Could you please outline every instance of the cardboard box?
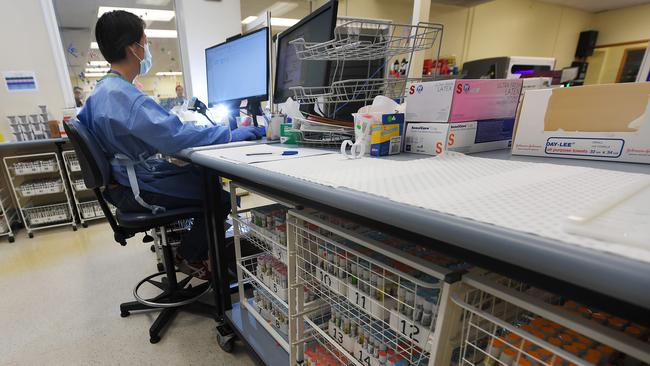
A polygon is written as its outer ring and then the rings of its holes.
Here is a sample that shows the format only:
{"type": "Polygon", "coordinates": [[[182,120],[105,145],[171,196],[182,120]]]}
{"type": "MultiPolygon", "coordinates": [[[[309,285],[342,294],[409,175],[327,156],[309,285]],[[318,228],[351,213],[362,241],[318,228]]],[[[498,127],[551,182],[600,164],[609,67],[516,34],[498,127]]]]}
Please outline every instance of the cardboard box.
{"type": "Polygon", "coordinates": [[[522,79],[523,84],[522,85],[522,94],[529,90],[536,90],[541,89],[552,88],[552,77],[538,77],[536,78],[526,78],[522,79]]]}
{"type": "Polygon", "coordinates": [[[594,85],[570,88],[562,88],[530,91],[525,94],[520,114],[518,118],[512,154],[565,158],[650,163],[650,83],[627,83],[625,84],[612,84],[594,85]]]}
{"type": "Polygon", "coordinates": [[[370,156],[384,156],[398,154],[401,149],[401,135],[400,133],[401,129],[400,124],[376,124],[371,127],[371,139],[370,156]]]}
{"type": "Polygon", "coordinates": [[[411,122],[459,122],[491,119],[514,118],[516,113],[523,82],[518,79],[504,80],[506,79],[486,80],[476,79],[478,80],[446,80],[416,83],[412,83],[408,88],[406,103],[406,121],[411,122]]]}
{"type": "Polygon", "coordinates": [[[473,153],[503,149],[511,147],[514,124],[514,119],[495,119],[479,121],[446,123],[408,123],[405,136],[404,152],[431,155],[437,155],[445,151],[453,151],[465,153],[473,153]]]}

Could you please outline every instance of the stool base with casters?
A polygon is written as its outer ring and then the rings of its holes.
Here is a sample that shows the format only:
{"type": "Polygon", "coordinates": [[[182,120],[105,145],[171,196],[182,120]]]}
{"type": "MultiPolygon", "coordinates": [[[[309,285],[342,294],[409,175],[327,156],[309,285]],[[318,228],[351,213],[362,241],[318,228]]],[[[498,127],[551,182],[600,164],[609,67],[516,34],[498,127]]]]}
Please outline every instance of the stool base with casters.
{"type": "Polygon", "coordinates": [[[160,313],[149,329],[150,342],[155,344],[160,341],[162,332],[173,319],[178,311],[187,311],[197,314],[215,318],[216,310],[213,306],[198,302],[200,298],[211,290],[210,282],[206,282],[196,285],[190,283],[194,277],[189,276],[179,281],[173,261],[173,252],[163,236],[163,243],[162,247],[165,271],[160,272],[147,276],[138,283],[133,290],[133,296],[137,300],[120,304],[120,312],[122,317],[128,317],[132,311],[155,310],[160,310],[160,313]],[[161,290],[161,293],[151,298],[146,298],[140,295],[139,290],[146,284],[150,284],[161,290]],[[154,279],[161,277],[159,281],[154,279]]]}

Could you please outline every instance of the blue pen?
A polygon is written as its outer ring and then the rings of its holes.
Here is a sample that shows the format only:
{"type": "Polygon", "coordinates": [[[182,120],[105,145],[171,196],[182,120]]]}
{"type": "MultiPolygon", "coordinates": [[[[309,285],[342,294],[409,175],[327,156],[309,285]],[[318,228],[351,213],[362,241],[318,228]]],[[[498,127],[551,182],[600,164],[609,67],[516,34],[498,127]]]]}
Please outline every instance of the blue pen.
{"type": "Polygon", "coordinates": [[[283,152],[282,155],[285,156],[297,155],[298,153],[298,151],[292,150],[287,150],[283,152]]]}

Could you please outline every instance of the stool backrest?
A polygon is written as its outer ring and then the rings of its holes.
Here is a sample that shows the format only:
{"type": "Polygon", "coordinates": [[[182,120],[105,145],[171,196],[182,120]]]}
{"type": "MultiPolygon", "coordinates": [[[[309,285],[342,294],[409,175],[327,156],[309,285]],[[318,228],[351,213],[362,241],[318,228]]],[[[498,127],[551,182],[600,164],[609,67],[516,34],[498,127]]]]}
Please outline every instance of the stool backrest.
{"type": "Polygon", "coordinates": [[[100,147],[97,141],[87,128],[76,120],[73,120],[64,122],[64,128],[72,144],[80,164],[81,170],[86,187],[92,189],[101,206],[102,210],[113,230],[115,240],[122,245],[126,245],[126,238],[133,235],[126,230],[123,230],[118,224],[102,194],[102,189],[108,186],[111,181],[111,168],[109,160],[100,147]]]}

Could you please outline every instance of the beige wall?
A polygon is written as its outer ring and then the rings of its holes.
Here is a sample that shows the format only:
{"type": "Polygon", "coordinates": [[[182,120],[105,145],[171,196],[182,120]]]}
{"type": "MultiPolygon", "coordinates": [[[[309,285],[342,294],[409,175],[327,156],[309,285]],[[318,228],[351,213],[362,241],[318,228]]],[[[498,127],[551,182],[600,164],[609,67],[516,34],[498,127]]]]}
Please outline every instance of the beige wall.
{"type": "Polygon", "coordinates": [[[599,48],[595,49],[594,55],[588,58],[589,66],[585,80],[585,84],[615,83],[623,58],[626,49],[645,48],[648,46],[647,42],[643,42],[639,43],[610,47],[599,48]]]}
{"type": "Polygon", "coordinates": [[[598,30],[599,34],[597,44],[600,45],[605,45],[617,43],[646,40],[650,39],[650,4],[643,5],[595,14],[594,19],[594,28],[598,30]]]}
{"type": "Polygon", "coordinates": [[[52,117],[57,119],[61,118],[65,102],[59,78],[59,72],[53,60],[53,51],[45,24],[44,15],[40,0],[23,0],[12,2],[10,11],[5,8],[0,14],[0,32],[2,39],[2,55],[0,59],[0,71],[33,71],[36,75],[38,91],[22,91],[9,93],[4,85],[0,85],[0,131],[7,140],[11,138],[6,117],[8,115],[36,113],[40,111],[37,105],[47,105],[52,117]]]}
{"type": "Polygon", "coordinates": [[[522,56],[556,57],[556,68],[568,67],[574,58],[575,49],[581,31],[590,29],[592,25],[592,14],[562,6],[544,3],[533,0],[498,0],[480,5],[473,8],[474,13],[465,60],[471,60],[489,57],[514,55],[522,56]]]}
{"type": "MultiPolygon", "coordinates": [[[[593,28],[593,14],[571,8],[540,2],[536,0],[495,0],[470,8],[432,3],[430,11],[430,22],[443,24],[445,28],[441,50],[441,57],[455,56],[461,65],[463,61],[489,57],[513,55],[526,56],[556,57],[558,68],[569,66],[574,59],[574,54],[580,32],[593,28]]],[[[389,19],[399,23],[409,23],[412,15],[412,0],[341,0],[339,4],[339,15],[389,19]]],[[[427,58],[434,57],[433,52],[427,52],[427,58]]]]}
{"type": "Polygon", "coordinates": [[[403,23],[410,24],[413,8],[413,0],[339,0],[339,7],[338,16],[344,16],[359,17],[377,19],[384,19],[391,20],[396,23],[403,23]]]}

